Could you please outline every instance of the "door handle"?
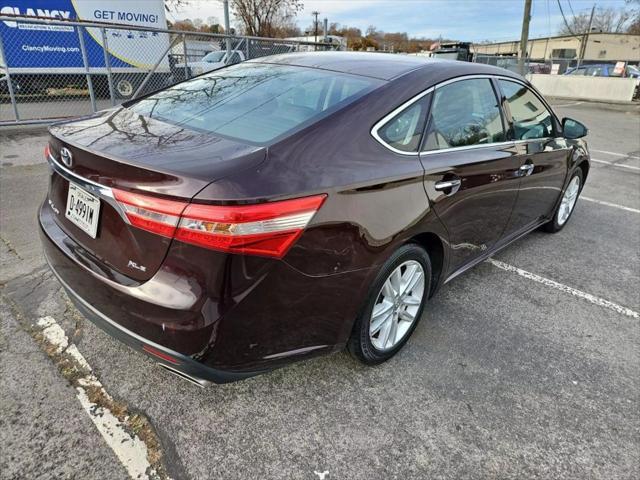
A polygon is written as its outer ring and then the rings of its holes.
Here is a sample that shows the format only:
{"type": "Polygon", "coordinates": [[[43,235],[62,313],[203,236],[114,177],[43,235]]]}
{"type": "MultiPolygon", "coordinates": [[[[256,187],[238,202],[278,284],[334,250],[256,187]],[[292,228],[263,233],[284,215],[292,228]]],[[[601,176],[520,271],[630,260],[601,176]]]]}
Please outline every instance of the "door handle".
{"type": "Polygon", "coordinates": [[[521,176],[527,176],[531,174],[533,172],[534,168],[534,164],[532,163],[525,163],[519,167],[519,171],[521,172],[521,176]]]}
{"type": "Polygon", "coordinates": [[[452,179],[450,180],[445,180],[436,182],[434,187],[436,191],[441,191],[448,195],[450,195],[458,191],[461,185],[461,179],[452,179]]]}

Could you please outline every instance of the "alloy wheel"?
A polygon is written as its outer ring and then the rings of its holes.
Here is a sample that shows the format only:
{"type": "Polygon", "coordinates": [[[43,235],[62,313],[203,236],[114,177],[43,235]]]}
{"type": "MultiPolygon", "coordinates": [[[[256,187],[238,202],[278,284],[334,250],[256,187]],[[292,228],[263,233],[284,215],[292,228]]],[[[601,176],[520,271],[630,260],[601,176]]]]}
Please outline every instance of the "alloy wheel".
{"type": "Polygon", "coordinates": [[[576,203],[580,189],[580,179],[578,176],[574,176],[570,182],[563,196],[557,215],[557,222],[561,227],[568,219],[576,203]]]}
{"type": "Polygon", "coordinates": [[[369,334],[371,342],[375,348],[381,351],[387,351],[392,349],[400,343],[415,322],[423,300],[425,283],[424,267],[416,260],[409,260],[396,267],[384,283],[373,308],[369,324],[369,334]]]}

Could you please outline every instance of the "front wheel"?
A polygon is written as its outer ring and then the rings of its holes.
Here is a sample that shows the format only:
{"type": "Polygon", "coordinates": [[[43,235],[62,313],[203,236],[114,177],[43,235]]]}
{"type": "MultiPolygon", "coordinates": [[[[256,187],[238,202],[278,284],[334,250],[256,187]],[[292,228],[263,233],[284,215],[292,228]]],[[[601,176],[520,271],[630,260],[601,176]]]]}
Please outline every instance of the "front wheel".
{"type": "Polygon", "coordinates": [[[555,212],[552,220],[551,220],[543,226],[544,230],[548,232],[555,233],[559,231],[565,226],[572,214],[576,204],[583,185],[583,176],[582,171],[579,167],[573,174],[564,192],[561,200],[555,212]]]}
{"type": "Polygon", "coordinates": [[[349,352],[356,358],[366,364],[373,365],[386,361],[398,352],[406,342],[418,324],[429,294],[431,277],[431,264],[427,252],[418,245],[410,244],[401,247],[388,259],[379,272],[370,289],[364,306],[354,325],[348,345],[349,352]]]}

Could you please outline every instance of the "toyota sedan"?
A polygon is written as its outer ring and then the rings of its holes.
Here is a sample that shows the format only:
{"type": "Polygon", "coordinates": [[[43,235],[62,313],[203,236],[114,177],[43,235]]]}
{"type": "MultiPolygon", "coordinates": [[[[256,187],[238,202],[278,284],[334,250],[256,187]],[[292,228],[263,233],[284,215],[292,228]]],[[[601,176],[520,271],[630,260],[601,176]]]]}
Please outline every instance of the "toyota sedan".
{"type": "Polygon", "coordinates": [[[559,120],[542,96],[522,76],[487,65],[384,54],[320,52],[273,56],[223,68],[98,114],[51,126],[45,153],[51,169],[49,192],[38,214],[47,262],[74,303],[87,318],[175,374],[200,385],[239,380],[298,360],[346,349],[365,364],[378,364],[394,356],[405,344],[422,317],[429,316],[429,300],[442,285],[534,229],[558,232],[568,223],[589,172],[589,155],[584,139],[587,129],[574,119],[559,120]]]}

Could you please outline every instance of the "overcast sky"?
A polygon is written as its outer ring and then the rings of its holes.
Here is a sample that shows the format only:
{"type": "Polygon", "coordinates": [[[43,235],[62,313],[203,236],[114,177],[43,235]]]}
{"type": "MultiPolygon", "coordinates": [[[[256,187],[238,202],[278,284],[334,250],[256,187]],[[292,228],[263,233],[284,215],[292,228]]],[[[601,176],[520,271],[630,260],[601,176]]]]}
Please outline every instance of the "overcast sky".
{"type": "MultiPolygon", "coordinates": [[[[436,38],[441,35],[448,38],[473,41],[492,40],[512,40],[520,36],[524,0],[303,0],[304,10],[298,14],[297,23],[303,29],[312,24],[312,11],[319,10],[321,18],[328,17],[329,21],[360,28],[364,32],[369,25],[374,25],[379,29],[389,32],[406,32],[411,36],[436,38]]],[[[555,34],[562,20],[557,0],[533,0],[530,36],[537,37],[555,34]]],[[[221,0],[190,0],[189,6],[168,13],[168,20],[201,18],[206,21],[207,17],[214,16],[223,24],[223,9],[221,0]]],[[[593,4],[603,7],[624,7],[625,0],[560,0],[566,16],[590,10],[593,4]]]]}

